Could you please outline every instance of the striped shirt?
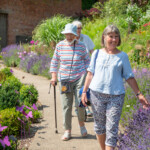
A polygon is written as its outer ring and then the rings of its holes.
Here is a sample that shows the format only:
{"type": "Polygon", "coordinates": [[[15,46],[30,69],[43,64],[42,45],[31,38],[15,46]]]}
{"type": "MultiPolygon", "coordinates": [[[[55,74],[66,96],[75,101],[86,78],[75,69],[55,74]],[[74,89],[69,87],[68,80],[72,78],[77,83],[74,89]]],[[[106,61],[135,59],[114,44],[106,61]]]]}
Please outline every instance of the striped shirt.
{"type": "Polygon", "coordinates": [[[69,44],[64,40],[60,42],[56,45],[56,48],[52,59],[50,68],[50,72],[56,72],[58,71],[58,67],[59,65],[58,80],[60,81],[66,79],[71,82],[73,82],[80,78],[82,75],[86,73],[86,70],[89,65],[90,61],[89,55],[86,50],[86,48],[83,42],[77,41],[74,48],[74,44],[71,45],[69,44]]]}

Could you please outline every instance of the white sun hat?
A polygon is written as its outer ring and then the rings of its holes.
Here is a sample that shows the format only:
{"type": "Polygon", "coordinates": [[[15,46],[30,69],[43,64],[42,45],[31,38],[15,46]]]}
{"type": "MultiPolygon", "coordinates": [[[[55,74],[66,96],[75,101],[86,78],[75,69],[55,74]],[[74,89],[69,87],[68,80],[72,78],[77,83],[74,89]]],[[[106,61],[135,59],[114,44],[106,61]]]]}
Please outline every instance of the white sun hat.
{"type": "Polygon", "coordinates": [[[75,35],[76,36],[78,36],[77,31],[77,27],[74,25],[70,23],[69,23],[65,25],[65,27],[64,31],[60,32],[63,34],[66,34],[71,33],[75,35]]]}

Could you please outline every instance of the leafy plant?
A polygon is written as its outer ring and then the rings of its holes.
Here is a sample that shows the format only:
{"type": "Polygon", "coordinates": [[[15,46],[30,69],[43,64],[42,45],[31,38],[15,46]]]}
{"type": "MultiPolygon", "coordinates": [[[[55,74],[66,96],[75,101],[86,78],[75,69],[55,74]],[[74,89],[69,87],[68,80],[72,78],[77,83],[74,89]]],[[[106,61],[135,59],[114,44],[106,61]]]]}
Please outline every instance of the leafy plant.
{"type": "Polygon", "coordinates": [[[127,12],[127,16],[126,21],[128,22],[130,30],[130,32],[133,32],[138,26],[139,28],[140,23],[139,25],[139,21],[142,16],[142,10],[135,4],[133,5],[128,5],[127,12]]]}
{"type": "Polygon", "coordinates": [[[13,74],[13,70],[7,67],[3,69],[2,68],[0,72],[4,73],[6,77],[12,76],[13,74]]]}
{"type": "Polygon", "coordinates": [[[71,18],[70,17],[66,17],[62,15],[59,14],[49,19],[45,20],[44,20],[34,29],[33,34],[33,39],[34,41],[38,41],[40,46],[45,44],[48,46],[50,46],[52,42],[58,43],[58,41],[62,40],[64,38],[62,33],[61,35],[61,33],[67,23],[71,22],[71,18]]]}
{"type": "Polygon", "coordinates": [[[110,0],[106,2],[105,1],[102,13],[102,16],[108,18],[106,17],[110,18],[108,17],[113,18],[119,17],[118,16],[119,13],[121,16],[126,14],[126,9],[128,5],[129,1],[130,0],[120,0],[122,1],[118,0],[110,0]]]}
{"type": "Polygon", "coordinates": [[[23,85],[20,90],[20,100],[23,104],[24,102],[24,105],[30,106],[35,103],[37,102],[38,98],[38,92],[36,88],[35,89],[34,85],[23,85]]]}
{"type": "Polygon", "coordinates": [[[7,109],[0,111],[0,122],[2,126],[8,126],[8,127],[3,133],[3,135],[12,135],[16,136],[20,135],[21,124],[19,120],[18,119],[18,118],[22,118],[23,115],[19,112],[15,110],[17,109],[15,108],[7,108],[7,109]]]}
{"type": "Polygon", "coordinates": [[[6,109],[7,108],[11,108],[15,106],[19,103],[19,91],[22,85],[20,81],[15,77],[13,76],[11,76],[7,78],[5,82],[1,85],[0,92],[0,110],[6,109]]]}
{"type": "Polygon", "coordinates": [[[36,110],[32,110],[33,118],[31,119],[33,123],[34,123],[38,122],[38,119],[42,117],[42,115],[40,111],[36,110]]]}

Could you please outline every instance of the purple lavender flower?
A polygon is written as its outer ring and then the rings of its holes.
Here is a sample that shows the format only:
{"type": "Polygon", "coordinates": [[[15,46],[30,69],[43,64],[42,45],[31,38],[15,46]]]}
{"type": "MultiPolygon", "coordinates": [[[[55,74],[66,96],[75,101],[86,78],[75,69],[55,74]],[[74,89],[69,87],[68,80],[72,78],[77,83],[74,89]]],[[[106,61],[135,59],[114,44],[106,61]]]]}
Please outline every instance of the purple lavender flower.
{"type": "Polygon", "coordinates": [[[142,71],[143,73],[147,73],[148,69],[147,71],[147,68],[143,68],[142,71]]]}
{"type": "Polygon", "coordinates": [[[14,70],[10,69],[10,72],[13,73],[13,71],[14,70]]]}
{"type": "Polygon", "coordinates": [[[23,48],[21,45],[17,45],[13,44],[15,45],[10,45],[2,49],[2,54],[4,62],[7,66],[18,65],[20,60],[21,59],[19,59],[17,54],[25,50],[23,48]]]}
{"type": "Polygon", "coordinates": [[[31,108],[27,106],[25,106],[27,109],[31,110],[31,108]]]}
{"type": "Polygon", "coordinates": [[[19,93],[16,89],[15,92],[16,94],[20,94],[19,93]]]}
{"type": "Polygon", "coordinates": [[[134,73],[138,72],[137,71],[134,67],[133,72],[134,73]]]}
{"type": "Polygon", "coordinates": [[[26,106],[24,105],[20,106],[22,107],[16,106],[16,111],[24,112],[23,111],[24,107],[26,106]]]}
{"type": "Polygon", "coordinates": [[[35,104],[33,104],[32,107],[34,110],[37,110],[37,108],[35,104]]]}

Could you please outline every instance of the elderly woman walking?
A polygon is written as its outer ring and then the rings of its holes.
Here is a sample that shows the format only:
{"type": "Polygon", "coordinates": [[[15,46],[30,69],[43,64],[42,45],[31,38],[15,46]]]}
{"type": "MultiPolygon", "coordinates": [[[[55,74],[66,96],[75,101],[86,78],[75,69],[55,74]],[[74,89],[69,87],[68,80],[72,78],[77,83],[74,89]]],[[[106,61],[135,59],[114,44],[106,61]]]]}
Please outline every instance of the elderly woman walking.
{"type": "Polygon", "coordinates": [[[144,108],[146,108],[149,106],[149,102],[147,100],[140,91],[131,68],[128,57],[126,53],[121,51],[117,48],[121,43],[120,33],[117,27],[113,25],[108,25],[104,30],[102,37],[102,41],[101,41],[103,48],[93,53],[90,64],[88,68],[88,73],[85,82],[85,84],[82,95],[82,101],[83,105],[88,106],[86,105],[87,99],[86,92],[89,87],[90,89],[91,100],[94,119],[94,129],[96,133],[97,138],[102,150],[114,150],[117,143],[118,127],[125,95],[125,91],[123,79],[130,85],[138,99],[142,103],[144,108]]]}
{"type": "MultiPolygon", "coordinates": [[[[54,87],[57,80],[57,70],[58,72],[58,79],[60,82],[60,91],[62,103],[63,111],[63,123],[65,131],[64,135],[62,136],[62,140],[66,141],[70,139],[71,137],[71,131],[72,125],[71,127],[72,117],[72,113],[73,95],[75,95],[76,102],[80,103],[79,102],[80,97],[79,96],[79,91],[82,86],[83,86],[85,79],[86,70],[90,62],[89,55],[86,50],[86,49],[85,45],[81,42],[76,40],[77,32],[77,28],[75,25],[71,24],[67,24],[64,31],[61,33],[65,35],[65,40],[62,41],[57,44],[56,47],[51,63],[50,71],[52,76],[51,81],[51,83],[54,87]],[[58,65],[59,67],[59,72],[58,69],[58,65]]],[[[85,116],[85,108],[82,108],[78,107],[78,118],[81,134],[83,136],[87,136],[87,131],[84,124],[85,116]]]]}

